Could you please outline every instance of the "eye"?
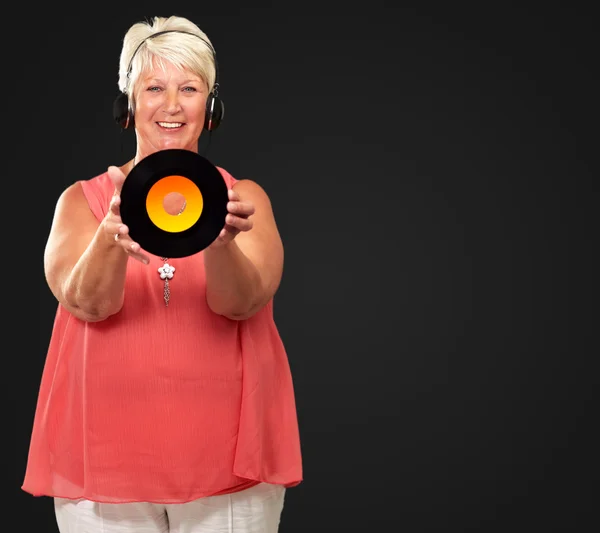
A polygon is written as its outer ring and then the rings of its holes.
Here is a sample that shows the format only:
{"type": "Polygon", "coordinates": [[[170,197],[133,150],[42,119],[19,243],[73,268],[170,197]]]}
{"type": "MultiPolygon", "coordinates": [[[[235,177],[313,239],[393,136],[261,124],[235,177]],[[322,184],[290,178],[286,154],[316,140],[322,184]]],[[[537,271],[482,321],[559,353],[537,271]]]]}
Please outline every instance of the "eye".
{"type": "Polygon", "coordinates": [[[186,87],[182,90],[184,90],[184,92],[196,92],[196,89],[193,87],[186,87]]]}
{"type": "Polygon", "coordinates": [[[152,86],[148,88],[148,91],[152,92],[156,92],[160,90],[160,87],[156,86],[152,86]]]}

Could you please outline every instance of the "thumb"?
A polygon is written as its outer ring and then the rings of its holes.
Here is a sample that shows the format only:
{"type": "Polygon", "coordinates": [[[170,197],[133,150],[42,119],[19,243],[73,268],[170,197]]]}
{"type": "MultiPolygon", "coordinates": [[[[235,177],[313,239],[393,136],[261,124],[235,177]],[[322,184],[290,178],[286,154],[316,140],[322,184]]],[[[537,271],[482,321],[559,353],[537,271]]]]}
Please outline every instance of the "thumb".
{"type": "Polygon", "coordinates": [[[109,166],[107,171],[110,178],[115,188],[115,193],[120,194],[126,175],[116,166],[109,166]]]}

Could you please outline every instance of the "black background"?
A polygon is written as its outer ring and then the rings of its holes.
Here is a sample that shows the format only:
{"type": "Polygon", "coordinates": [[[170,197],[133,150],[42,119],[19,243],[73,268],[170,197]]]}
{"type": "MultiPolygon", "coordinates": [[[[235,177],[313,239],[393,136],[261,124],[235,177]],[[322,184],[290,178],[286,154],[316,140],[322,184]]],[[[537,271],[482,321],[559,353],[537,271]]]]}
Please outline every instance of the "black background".
{"type": "Polygon", "coordinates": [[[13,31],[4,67],[5,147],[5,234],[13,244],[5,257],[5,312],[10,318],[6,349],[7,408],[16,407],[9,432],[15,447],[3,484],[11,496],[6,508],[25,531],[56,531],[51,499],[33,497],[21,491],[35,403],[56,306],[43,276],[42,254],[59,193],[73,181],[91,177],[133,156],[134,136],[120,133],[111,116],[122,36],[133,22],[156,15],[182,14],[196,22],[212,40],[219,58],[225,119],[205,155],[237,177],[257,180],[270,195],[286,249],[285,273],[275,304],[276,320],[287,349],[295,383],[306,481],[286,494],[281,533],[376,531],[504,532],[581,531],[597,521],[592,448],[592,388],[599,381],[591,370],[592,288],[592,169],[588,152],[594,145],[598,38],[591,14],[579,8],[514,7],[488,2],[465,7],[420,3],[420,8],[391,8],[372,1],[351,9],[343,3],[243,8],[233,3],[133,2],[64,8],[56,3],[24,18],[4,16],[13,31]]]}

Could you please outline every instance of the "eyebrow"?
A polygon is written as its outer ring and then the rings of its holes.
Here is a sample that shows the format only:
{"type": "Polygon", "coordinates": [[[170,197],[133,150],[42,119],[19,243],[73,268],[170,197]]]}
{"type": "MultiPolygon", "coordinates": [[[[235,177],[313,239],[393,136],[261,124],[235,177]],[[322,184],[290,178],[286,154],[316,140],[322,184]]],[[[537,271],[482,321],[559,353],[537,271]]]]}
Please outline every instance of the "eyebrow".
{"type": "MultiPolygon", "coordinates": [[[[157,82],[164,83],[164,79],[154,77],[144,78],[144,82],[157,82]]],[[[181,82],[181,84],[196,83],[202,84],[202,81],[199,79],[186,79],[181,82]]]]}

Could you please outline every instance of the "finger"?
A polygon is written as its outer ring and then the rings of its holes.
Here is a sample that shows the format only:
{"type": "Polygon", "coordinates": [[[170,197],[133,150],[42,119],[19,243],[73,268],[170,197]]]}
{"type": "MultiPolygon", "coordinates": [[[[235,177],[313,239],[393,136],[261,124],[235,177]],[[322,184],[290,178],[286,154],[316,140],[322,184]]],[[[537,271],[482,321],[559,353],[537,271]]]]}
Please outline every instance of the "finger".
{"type": "Polygon", "coordinates": [[[139,244],[131,239],[128,226],[117,220],[118,221],[107,221],[105,230],[109,237],[116,242],[127,251],[132,251],[135,253],[139,251],[139,244]]]}
{"type": "Polygon", "coordinates": [[[226,245],[230,242],[233,241],[239,232],[238,229],[226,224],[220,232],[218,236],[215,240],[211,245],[211,247],[218,247],[226,245]]]}
{"type": "Polygon", "coordinates": [[[128,235],[129,231],[128,225],[123,224],[120,220],[112,220],[106,223],[106,232],[114,238],[114,235],[118,233],[120,238],[128,235]]]}
{"type": "Polygon", "coordinates": [[[135,242],[131,242],[128,247],[125,247],[125,251],[133,258],[145,264],[149,264],[150,259],[143,251],[140,245],[135,242]]]}
{"type": "Polygon", "coordinates": [[[229,200],[234,201],[239,201],[240,199],[239,194],[235,191],[233,189],[229,189],[228,192],[228,194],[229,200]]]}
{"type": "Polygon", "coordinates": [[[132,252],[128,251],[126,251],[127,255],[132,258],[144,264],[144,265],[148,265],[149,263],[149,259],[147,255],[132,252]]]}
{"type": "Polygon", "coordinates": [[[144,252],[139,244],[139,243],[133,241],[127,234],[123,234],[115,233],[115,235],[118,235],[118,238],[113,237],[117,244],[131,257],[145,264],[149,264],[149,257],[144,252]]]}
{"type": "Polygon", "coordinates": [[[237,202],[231,201],[233,202],[228,202],[227,207],[228,211],[239,216],[251,216],[255,211],[254,205],[248,202],[237,202]]]}
{"type": "Polygon", "coordinates": [[[248,231],[253,228],[253,223],[251,219],[236,216],[229,213],[226,217],[226,224],[240,231],[248,231]]]}
{"type": "Polygon", "coordinates": [[[109,208],[112,213],[117,216],[120,216],[120,207],[121,199],[119,195],[116,194],[112,197],[109,208]]]}
{"type": "Polygon", "coordinates": [[[233,240],[237,235],[240,231],[236,228],[228,225],[226,225],[221,231],[217,239],[223,243],[227,243],[233,240]]]}
{"type": "Polygon", "coordinates": [[[114,186],[117,193],[120,193],[123,184],[125,179],[125,175],[118,167],[114,166],[109,166],[107,172],[114,186]]]}

